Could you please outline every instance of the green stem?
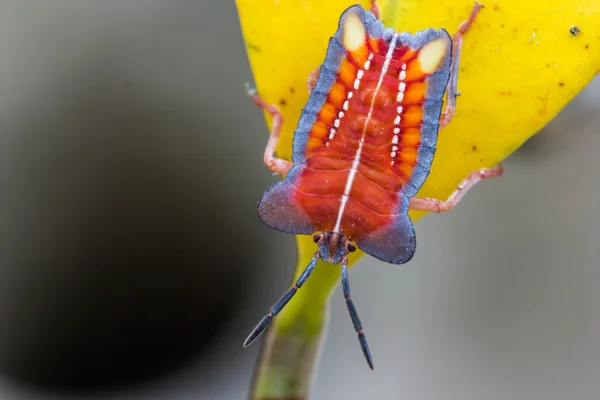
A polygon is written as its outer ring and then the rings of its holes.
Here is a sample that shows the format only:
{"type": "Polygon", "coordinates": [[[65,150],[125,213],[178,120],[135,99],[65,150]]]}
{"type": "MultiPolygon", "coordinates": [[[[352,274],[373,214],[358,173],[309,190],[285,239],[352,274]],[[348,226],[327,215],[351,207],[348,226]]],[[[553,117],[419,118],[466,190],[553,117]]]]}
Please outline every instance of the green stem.
{"type": "MultiPolygon", "coordinates": [[[[313,335],[308,336],[298,335],[302,331],[300,322],[288,333],[279,333],[275,325],[267,334],[255,372],[251,400],[272,400],[276,399],[297,400],[307,399],[318,360],[319,352],[325,329],[321,329],[313,335]]],[[[321,324],[325,325],[324,319],[321,324]]]]}

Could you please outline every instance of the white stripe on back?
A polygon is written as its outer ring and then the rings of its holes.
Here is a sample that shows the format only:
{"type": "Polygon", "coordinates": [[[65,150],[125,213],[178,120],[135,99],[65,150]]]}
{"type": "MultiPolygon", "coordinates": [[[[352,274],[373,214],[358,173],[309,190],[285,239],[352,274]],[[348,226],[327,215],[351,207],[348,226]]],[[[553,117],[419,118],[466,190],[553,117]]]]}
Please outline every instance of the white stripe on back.
{"type": "Polygon", "coordinates": [[[332,232],[339,233],[341,222],[352,187],[360,160],[363,146],[366,134],[367,126],[371,119],[374,105],[377,94],[381,86],[390,64],[390,63],[396,44],[398,34],[394,33],[390,43],[386,57],[382,67],[381,74],[374,92],[371,104],[367,116],[361,138],[358,143],[357,151],[349,172],[348,178],[345,186],[344,193],[341,198],[340,207],[335,226],[332,232]]]}

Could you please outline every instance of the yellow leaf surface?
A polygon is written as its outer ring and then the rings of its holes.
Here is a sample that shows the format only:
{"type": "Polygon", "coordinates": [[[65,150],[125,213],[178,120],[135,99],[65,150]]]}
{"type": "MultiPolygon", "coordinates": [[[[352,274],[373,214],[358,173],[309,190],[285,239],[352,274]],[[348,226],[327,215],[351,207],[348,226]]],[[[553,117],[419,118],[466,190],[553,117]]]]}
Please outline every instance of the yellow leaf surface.
{"type": "MultiPolygon", "coordinates": [[[[437,151],[432,167],[432,172],[418,196],[446,199],[467,175],[477,169],[496,165],[552,119],[600,71],[600,0],[479,0],[484,6],[471,30],[466,34],[462,50],[458,83],[457,113],[450,125],[440,132],[437,151]]],[[[258,91],[267,102],[278,105],[285,118],[278,150],[279,156],[290,159],[293,133],[301,110],[308,98],[306,83],[309,73],[323,61],[328,41],[336,30],[339,17],[344,10],[357,2],[344,0],[236,0],[249,59],[258,91]]],[[[381,0],[380,5],[384,24],[400,31],[415,32],[429,27],[444,28],[452,35],[468,16],[473,6],[472,0],[381,0]]],[[[275,320],[275,330],[283,335],[300,330],[301,335],[317,335],[322,327],[326,302],[331,289],[339,280],[339,268],[319,262],[313,275],[294,299],[275,320]]],[[[296,274],[304,268],[317,249],[310,236],[298,236],[299,255],[296,274]]],[[[359,1],[365,8],[369,8],[369,1],[359,1]]],[[[412,213],[413,219],[419,218],[422,213],[412,213]]],[[[268,132],[266,128],[263,137],[266,143],[268,132]]]]}

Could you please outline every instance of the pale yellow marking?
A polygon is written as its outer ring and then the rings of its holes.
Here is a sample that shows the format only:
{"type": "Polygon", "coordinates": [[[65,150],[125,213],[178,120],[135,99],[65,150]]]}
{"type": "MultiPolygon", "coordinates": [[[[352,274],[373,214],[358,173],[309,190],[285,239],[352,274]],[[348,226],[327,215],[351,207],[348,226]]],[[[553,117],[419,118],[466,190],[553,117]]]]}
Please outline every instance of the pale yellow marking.
{"type": "Polygon", "coordinates": [[[354,14],[349,14],[345,19],[343,29],[343,43],[344,47],[350,51],[354,51],[358,49],[365,44],[366,37],[366,33],[365,28],[363,24],[358,15],[354,14]]]}
{"type": "Polygon", "coordinates": [[[428,43],[422,47],[418,56],[418,60],[422,71],[427,74],[434,72],[442,61],[448,52],[450,43],[446,37],[440,37],[428,43]]]}

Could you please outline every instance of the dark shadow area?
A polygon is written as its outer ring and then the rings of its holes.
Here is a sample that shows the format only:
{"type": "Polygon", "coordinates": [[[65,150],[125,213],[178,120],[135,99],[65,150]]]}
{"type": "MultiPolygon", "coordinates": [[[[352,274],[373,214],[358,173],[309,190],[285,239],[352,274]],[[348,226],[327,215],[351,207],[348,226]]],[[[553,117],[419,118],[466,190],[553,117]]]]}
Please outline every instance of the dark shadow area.
{"type": "Polygon", "coordinates": [[[44,101],[8,118],[12,131],[3,138],[0,216],[0,369],[14,379],[40,389],[65,392],[114,390],[168,374],[194,359],[197,363],[215,342],[220,331],[236,309],[245,288],[248,266],[255,263],[261,239],[247,231],[245,219],[236,209],[227,188],[235,171],[217,166],[225,151],[213,135],[219,131],[218,122],[208,115],[198,116],[202,110],[175,111],[145,104],[129,93],[126,81],[118,89],[89,85],[83,77],[69,86],[80,88],[63,94],[52,104],[44,101]]]}

